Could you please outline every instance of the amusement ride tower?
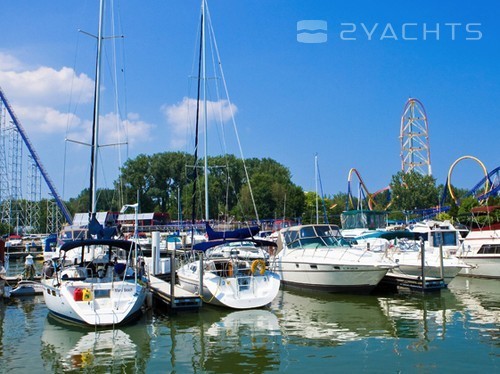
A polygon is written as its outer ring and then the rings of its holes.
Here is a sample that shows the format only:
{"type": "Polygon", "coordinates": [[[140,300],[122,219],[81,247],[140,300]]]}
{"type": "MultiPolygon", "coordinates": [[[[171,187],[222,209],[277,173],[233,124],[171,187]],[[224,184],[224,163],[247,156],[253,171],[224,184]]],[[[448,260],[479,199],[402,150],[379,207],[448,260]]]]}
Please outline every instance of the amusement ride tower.
{"type": "Polygon", "coordinates": [[[429,138],[428,123],[427,116],[423,105],[418,99],[410,98],[406,102],[401,120],[400,136],[401,148],[402,171],[406,173],[412,170],[416,171],[423,175],[432,175],[429,138]]]}

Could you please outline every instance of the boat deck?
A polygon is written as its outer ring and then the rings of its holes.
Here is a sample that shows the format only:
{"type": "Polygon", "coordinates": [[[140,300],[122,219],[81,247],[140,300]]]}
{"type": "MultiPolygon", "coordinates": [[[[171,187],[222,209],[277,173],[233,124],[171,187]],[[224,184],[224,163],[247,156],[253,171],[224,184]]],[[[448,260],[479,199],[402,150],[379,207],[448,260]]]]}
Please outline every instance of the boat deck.
{"type": "Polygon", "coordinates": [[[202,306],[202,301],[199,295],[193,294],[176,285],[173,288],[171,282],[164,280],[152,275],[150,275],[149,289],[153,296],[165,303],[172,309],[198,309],[202,306]]]}

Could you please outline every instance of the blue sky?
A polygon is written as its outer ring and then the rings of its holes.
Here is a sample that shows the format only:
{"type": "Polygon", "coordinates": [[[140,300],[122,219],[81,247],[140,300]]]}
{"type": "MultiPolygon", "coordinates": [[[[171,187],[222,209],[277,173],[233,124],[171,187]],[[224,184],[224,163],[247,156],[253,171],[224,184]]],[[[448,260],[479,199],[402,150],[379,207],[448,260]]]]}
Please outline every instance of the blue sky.
{"type": "MultiPolygon", "coordinates": [[[[392,175],[401,169],[399,134],[401,117],[406,100],[413,96],[423,103],[428,115],[433,176],[443,184],[451,164],[462,155],[477,156],[490,171],[499,165],[500,79],[498,62],[500,55],[500,4],[495,1],[458,2],[454,1],[369,1],[213,0],[208,3],[244,157],[273,158],[290,169],[294,182],[307,190],[314,190],[314,154],[318,154],[324,194],[347,192],[347,176],[351,168],[357,168],[371,193],[388,185],[392,175]],[[325,43],[301,43],[297,41],[297,21],[320,20],[327,22],[325,43]]],[[[65,137],[89,142],[95,40],[77,31],[81,29],[96,34],[98,0],[33,1],[2,1],[0,59],[0,83],[60,193],[66,198],[75,196],[88,185],[88,148],[64,141],[65,137]]],[[[117,41],[119,110],[129,141],[128,148],[122,147],[121,161],[138,155],[177,150],[192,152],[192,129],[187,125],[186,106],[195,95],[194,67],[200,8],[200,0],[133,0],[115,1],[116,35],[123,34],[126,38],[117,41]]],[[[111,119],[116,108],[110,98],[114,90],[109,77],[103,79],[103,144],[120,142],[111,119]]],[[[460,188],[472,188],[482,176],[481,168],[467,159],[455,168],[452,181],[460,188]]],[[[115,149],[108,148],[102,155],[105,177],[100,177],[100,186],[111,187],[119,162],[115,149]]],[[[209,154],[221,154],[217,144],[219,134],[214,127],[209,129],[209,154]]],[[[109,70],[112,42],[106,43],[105,72],[109,70]]],[[[230,128],[227,103],[222,103],[226,128],[230,128]]],[[[237,154],[236,145],[228,146],[228,152],[237,154]]]]}

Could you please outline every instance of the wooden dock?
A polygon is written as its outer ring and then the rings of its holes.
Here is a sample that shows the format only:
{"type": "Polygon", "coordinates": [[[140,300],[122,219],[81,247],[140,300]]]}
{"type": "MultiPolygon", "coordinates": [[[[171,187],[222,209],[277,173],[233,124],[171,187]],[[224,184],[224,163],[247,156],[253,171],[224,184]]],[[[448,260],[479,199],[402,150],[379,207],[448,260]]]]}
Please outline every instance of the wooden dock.
{"type": "Polygon", "coordinates": [[[426,277],[417,276],[413,275],[399,274],[389,272],[385,276],[380,283],[380,287],[393,289],[404,288],[416,291],[429,292],[434,291],[438,291],[442,289],[448,287],[442,278],[426,277]]]}
{"type": "Polygon", "coordinates": [[[176,285],[173,288],[173,296],[172,293],[172,284],[168,281],[152,275],[150,275],[149,289],[153,296],[169,306],[173,310],[188,310],[186,309],[197,310],[203,305],[200,296],[191,293],[176,285]]]}

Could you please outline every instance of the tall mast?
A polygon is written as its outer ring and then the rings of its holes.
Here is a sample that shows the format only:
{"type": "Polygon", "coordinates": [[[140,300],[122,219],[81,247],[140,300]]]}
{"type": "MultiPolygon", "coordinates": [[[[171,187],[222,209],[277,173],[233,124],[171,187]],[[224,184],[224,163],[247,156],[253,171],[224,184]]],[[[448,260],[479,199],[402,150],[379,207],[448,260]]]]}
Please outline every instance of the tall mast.
{"type": "Polygon", "coordinates": [[[92,129],[91,157],[90,174],[90,201],[89,212],[91,215],[95,215],[97,206],[97,199],[96,195],[97,185],[96,187],[97,179],[97,169],[98,149],[99,145],[98,141],[99,127],[99,109],[100,101],[101,67],[102,35],[103,29],[104,7],[104,0],[100,0],[100,5],[99,22],[97,40],[97,52],[96,63],[95,78],[94,101],[93,126],[92,129]]]}
{"type": "Polygon", "coordinates": [[[316,224],[319,224],[319,216],[318,197],[318,157],[316,153],[315,155],[315,170],[314,168],[315,174],[315,193],[316,216],[316,224]]]}
{"type": "MultiPolygon", "coordinates": [[[[199,135],[200,104],[201,88],[202,62],[203,36],[200,37],[199,54],[198,69],[197,92],[196,118],[195,141],[194,162],[192,200],[192,212],[191,221],[194,226],[196,219],[196,198],[198,175],[198,157],[199,135]]],[[[204,18],[203,9],[202,7],[201,21],[201,25],[205,24],[203,20],[204,18]]],[[[203,34],[204,30],[202,26],[201,30],[201,34],[203,34]]],[[[192,230],[192,235],[194,234],[194,230],[192,230]]]]}
{"type": "Polygon", "coordinates": [[[208,137],[207,104],[207,89],[206,66],[206,34],[205,30],[206,26],[206,21],[205,9],[206,5],[205,0],[202,0],[202,22],[201,26],[202,50],[202,68],[203,90],[203,102],[204,124],[204,141],[205,145],[204,152],[204,173],[205,195],[205,221],[209,221],[209,211],[208,188],[208,137]]]}

